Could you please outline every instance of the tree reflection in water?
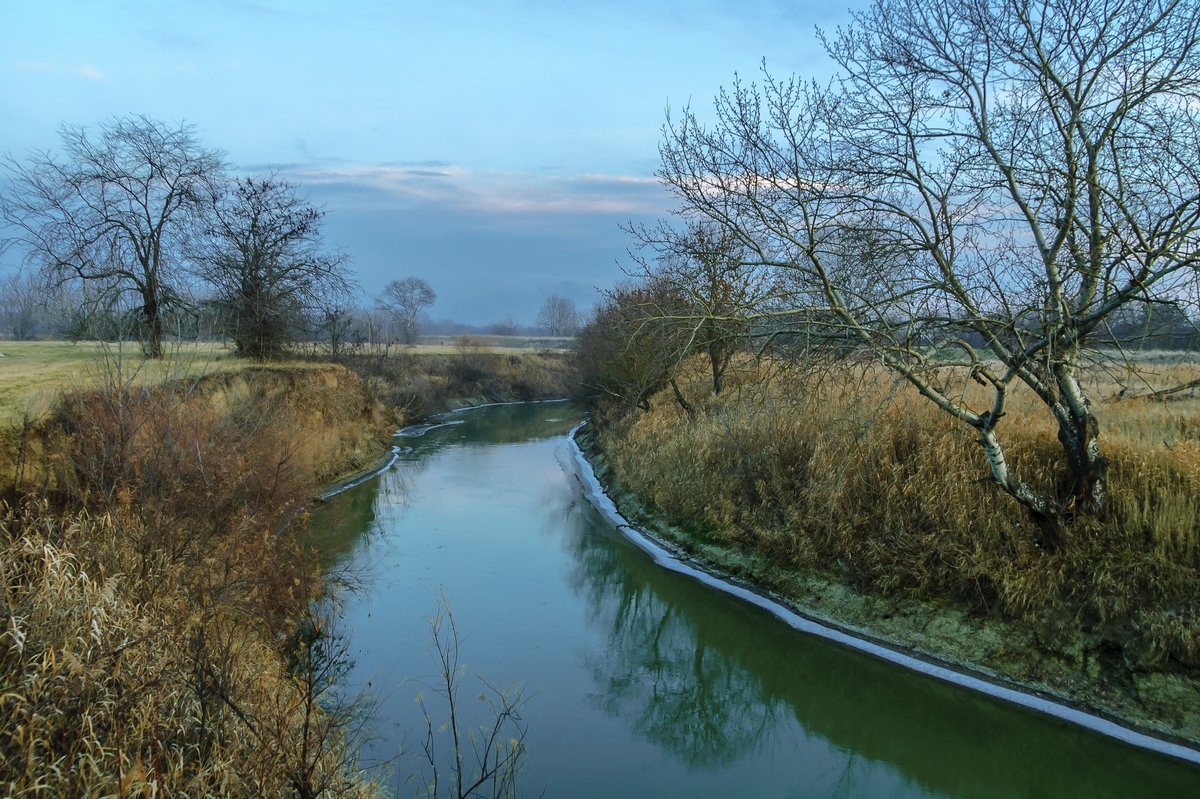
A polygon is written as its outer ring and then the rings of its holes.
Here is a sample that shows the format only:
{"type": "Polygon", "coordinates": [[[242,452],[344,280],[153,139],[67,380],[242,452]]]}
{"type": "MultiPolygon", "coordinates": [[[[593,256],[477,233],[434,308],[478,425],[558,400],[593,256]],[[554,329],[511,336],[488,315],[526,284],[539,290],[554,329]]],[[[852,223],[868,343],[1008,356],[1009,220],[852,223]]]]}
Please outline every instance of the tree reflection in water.
{"type": "MultiPolygon", "coordinates": [[[[567,406],[506,406],[454,416],[461,423],[402,441],[411,448],[396,469],[335,499],[345,524],[329,524],[332,550],[348,552],[355,532],[368,538],[347,559],[378,576],[351,604],[347,623],[356,640],[356,685],[384,685],[391,676],[426,674],[428,658],[412,643],[423,638],[431,591],[444,587],[472,629],[473,668],[533,685],[534,699],[528,707],[530,784],[554,786],[553,795],[726,796],[740,791],[777,796],[1168,796],[1195,795],[1196,773],[805,635],[796,633],[764,611],[657,565],[595,511],[573,477],[568,444],[543,440],[564,433],[578,419],[567,406]]],[[[409,729],[413,703],[396,695],[381,702],[381,729],[409,729]]],[[[373,752],[383,761],[401,741],[389,734],[373,752]]]]}
{"type": "MultiPolygon", "coordinates": [[[[694,614],[684,613],[676,603],[682,598],[671,596],[676,579],[648,581],[629,551],[600,535],[581,535],[570,538],[576,565],[571,578],[576,591],[586,594],[589,622],[609,631],[605,648],[588,656],[587,663],[600,689],[593,702],[610,714],[630,720],[636,733],[693,767],[726,766],[750,754],[769,750],[785,704],[780,697],[769,695],[759,677],[714,637],[716,631],[694,614]]],[[[686,592],[699,586],[678,586],[686,592]]]]}
{"type": "Polygon", "coordinates": [[[784,767],[799,796],[919,795],[978,796],[1034,795],[1123,796],[1133,784],[1146,796],[1172,796],[1196,779],[1193,771],[1056,722],[1048,722],[995,701],[907,671],[880,660],[793,631],[761,609],[740,602],[687,576],[661,568],[598,516],[580,493],[552,511],[568,521],[563,543],[572,560],[568,579],[586,610],[587,622],[605,637],[605,646],[584,656],[597,689],[590,703],[627,722],[635,733],[693,770],[711,773],[765,763],[784,767]]]}

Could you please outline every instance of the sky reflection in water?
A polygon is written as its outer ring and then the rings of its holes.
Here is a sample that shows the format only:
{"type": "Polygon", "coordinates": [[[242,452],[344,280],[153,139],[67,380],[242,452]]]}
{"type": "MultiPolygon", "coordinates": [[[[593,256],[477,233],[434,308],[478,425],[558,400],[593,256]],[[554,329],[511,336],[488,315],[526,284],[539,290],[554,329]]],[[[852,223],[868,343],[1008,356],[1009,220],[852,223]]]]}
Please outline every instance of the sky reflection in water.
{"type": "MultiPolygon", "coordinates": [[[[354,660],[350,689],[369,686],[378,704],[377,737],[365,754],[404,776],[412,767],[396,753],[418,747],[421,721],[413,696],[435,676],[426,623],[444,593],[458,622],[468,675],[482,674],[494,685],[522,684],[527,697],[528,765],[519,782],[525,791],[553,796],[1046,796],[1179,796],[1200,794],[1200,772],[790,630],[775,618],[688,578],[656,567],[594,511],[572,471],[565,434],[580,416],[570,405],[497,406],[456,415],[464,424],[443,427],[404,442],[412,448],[389,473],[337,497],[314,516],[327,557],[359,572],[361,590],[345,597],[343,614],[354,660]]],[[[480,709],[472,676],[463,692],[469,712],[480,709]]]]}

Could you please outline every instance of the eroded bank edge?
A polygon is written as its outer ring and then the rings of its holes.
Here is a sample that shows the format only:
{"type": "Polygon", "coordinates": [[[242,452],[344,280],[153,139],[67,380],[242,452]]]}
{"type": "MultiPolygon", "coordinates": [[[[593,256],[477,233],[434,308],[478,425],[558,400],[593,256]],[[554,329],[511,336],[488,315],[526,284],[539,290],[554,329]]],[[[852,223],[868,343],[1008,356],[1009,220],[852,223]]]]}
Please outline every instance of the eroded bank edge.
{"type": "Polygon", "coordinates": [[[720,574],[694,558],[682,556],[668,544],[629,522],[605,490],[577,440],[577,434],[586,424],[585,420],[568,433],[577,473],[591,504],[633,543],[647,553],[657,565],[690,577],[769,612],[796,630],[829,640],[925,675],[1068,722],[1129,745],[1200,766],[1200,749],[1158,737],[1043,695],[973,673],[959,666],[928,660],[808,615],[784,602],[720,574]]]}

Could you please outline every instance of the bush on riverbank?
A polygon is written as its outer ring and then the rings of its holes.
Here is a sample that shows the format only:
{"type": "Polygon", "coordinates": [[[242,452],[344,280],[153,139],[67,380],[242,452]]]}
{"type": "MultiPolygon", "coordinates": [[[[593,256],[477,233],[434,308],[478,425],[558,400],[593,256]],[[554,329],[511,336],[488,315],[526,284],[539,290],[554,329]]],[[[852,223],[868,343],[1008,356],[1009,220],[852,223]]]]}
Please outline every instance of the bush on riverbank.
{"type": "Polygon", "coordinates": [[[378,455],[381,416],[354,373],[328,366],[297,370],[258,369],[147,388],[116,382],[67,397],[51,417],[12,441],[25,454],[26,468],[9,468],[11,504],[0,504],[0,598],[5,616],[0,641],[0,729],[0,782],[11,795],[293,795],[302,797],[369,794],[342,733],[348,718],[315,701],[328,686],[321,674],[330,665],[314,655],[327,645],[308,609],[320,590],[320,574],[298,551],[289,524],[317,485],[378,455]]]}
{"type": "MultiPolygon", "coordinates": [[[[1200,447],[1196,439],[1197,401],[1165,403],[1142,399],[1106,403],[1101,417],[1103,444],[1111,460],[1112,497],[1104,516],[1077,523],[1064,550],[1052,554],[1036,549],[1031,522],[1015,503],[986,483],[984,455],[967,434],[904,386],[895,385],[873,370],[850,369],[819,380],[791,375],[760,382],[754,375],[715,398],[705,391],[699,371],[683,386],[696,415],[686,414],[667,389],[651,401],[652,410],[611,422],[599,439],[617,479],[674,525],[753,551],[786,568],[822,572],[870,593],[963,603],[975,614],[1015,620],[1033,629],[1039,648],[1083,675],[1135,687],[1146,674],[1172,672],[1200,677],[1200,447]]],[[[1062,453],[1053,429],[1014,396],[1006,423],[1016,436],[1010,453],[1014,468],[1046,486],[1062,453]]]]}

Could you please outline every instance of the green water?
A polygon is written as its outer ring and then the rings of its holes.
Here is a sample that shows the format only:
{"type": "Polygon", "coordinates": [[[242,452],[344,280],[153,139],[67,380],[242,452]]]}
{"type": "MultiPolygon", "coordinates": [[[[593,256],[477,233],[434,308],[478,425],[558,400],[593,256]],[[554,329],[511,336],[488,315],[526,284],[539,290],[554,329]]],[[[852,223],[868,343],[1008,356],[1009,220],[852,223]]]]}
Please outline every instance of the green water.
{"type": "MultiPolygon", "coordinates": [[[[566,433],[581,417],[569,404],[487,407],[449,417],[457,423],[396,441],[409,449],[389,472],[335,497],[315,515],[314,528],[329,564],[351,570],[359,587],[343,599],[342,618],[354,664],[344,686],[349,694],[365,689],[375,701],[374,736],[362,752],[394,784],[415,768],[406,753],[418,749],[424,730],[414,696],[436,677],[427,626],[444,594],[458,625],[465,668],[499,686],[524,685],[527,762],[519,781],[523,795],[557,797],[1200,797],[1199,770],[795,631],[771,615],[684,576],[656,566],[593,509],[575,473],[566,433]]],[[[462,696],[466,714],[478,712],[477,684],[469,678],[462,696]]]]}

